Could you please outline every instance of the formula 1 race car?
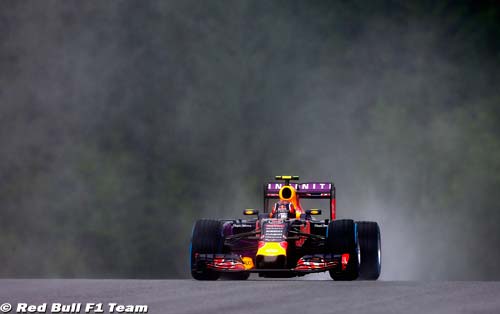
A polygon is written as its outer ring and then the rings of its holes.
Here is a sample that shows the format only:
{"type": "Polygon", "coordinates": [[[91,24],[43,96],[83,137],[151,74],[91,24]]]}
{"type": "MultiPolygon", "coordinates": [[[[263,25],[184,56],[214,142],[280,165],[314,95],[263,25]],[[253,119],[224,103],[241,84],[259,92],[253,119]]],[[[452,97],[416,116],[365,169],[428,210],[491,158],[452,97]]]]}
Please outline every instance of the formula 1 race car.
{"type": "Polygon", "coordinates": [[[336,220],[336,200],[334,183],[327,182],[289,183],[298,180],[298,176],[275,176],[281,182],[272,182],[264,185],[264,206],[262,214],[253,209],[244,209],[244,215],[256,215],[253,219],[220,220],[202,219],[195,222],[192,233],[190,249],[190,261],[192,278],[199,280],[216,280],[221,277],[228,279],[245,280],[252,273],[258,273],[260,277],[288,278],[312,273],[328,271],[333,280],[377,280],[381,271],[381,247],[380,230],[377,223],[364,221],[356,222],[348,219],[336,220]],[[320,209],[303,210],[300,199],[329,199],[330,219],[316,220],[313,216],[322,214],[320,209]]]}

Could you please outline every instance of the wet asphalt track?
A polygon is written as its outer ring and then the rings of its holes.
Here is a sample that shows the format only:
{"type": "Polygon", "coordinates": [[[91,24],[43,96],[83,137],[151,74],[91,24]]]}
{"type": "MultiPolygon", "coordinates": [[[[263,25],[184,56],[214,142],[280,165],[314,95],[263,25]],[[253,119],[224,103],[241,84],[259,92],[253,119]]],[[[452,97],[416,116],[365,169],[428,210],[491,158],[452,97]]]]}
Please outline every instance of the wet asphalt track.
{"type": "MultiPolygon", "coordinates": [[[[337,282],[326,280],[265,280],[259,279],[240,282],[231,281],[199,282],[192,280],[105,280],[57,279],[53,280],[39,279],[28,279],[22,280],[0,279],[0,303],[9,302],[14,305],[18,302],[37,304],[47,302],[72,303],[101,302],[106,305],[110,302],[125,304],[145,304],[149,306],[149,313],[288,313],[450,313],[500,313],[500,282],[361,282],[337,282]]],[[[110,313],[107,309],[103,313],[110,313]]]]}

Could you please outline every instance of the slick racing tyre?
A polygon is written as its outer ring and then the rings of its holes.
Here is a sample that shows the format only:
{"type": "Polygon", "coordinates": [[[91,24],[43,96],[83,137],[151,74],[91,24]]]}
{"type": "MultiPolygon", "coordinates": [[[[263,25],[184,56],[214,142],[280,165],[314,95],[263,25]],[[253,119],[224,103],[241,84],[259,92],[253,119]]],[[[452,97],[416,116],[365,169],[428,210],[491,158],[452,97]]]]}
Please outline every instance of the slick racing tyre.
{"type": "Polygon", "coordinates": [[[329,223],[327,239],[327,247],[332,254],[338,255],[348,253],[349,255],[349,259],[345,270],[340,271],[338,270],[329,270],[332,279],[345,281],[348,280],[356,280],[359,274],[359,247],[357,239],[356,228],[355,224],[353,220],[334,220],[329,223]]]}
{"type": "Polygon", "coordinates": [[[359,279],[366,280],[377,280],[380,275],[381,269],[381,245],[380,228],[376,222],[358,222],[357,224],[359,247],[360,245],[360,274],[359,279]]]}
{"type": "Polygon", "coordinates": [[[216,220],[203,219],[195,222],[192,235],[190,251],[190,256],[191,274],[194,279],[199,280],[217,280],[219,277],[219,273],[206,268],[205,265],[196,264],[194,259],[195,253],[204,254],[217,254],[222,252],[223,243],[222,228],[222,224],[216,220]]]}

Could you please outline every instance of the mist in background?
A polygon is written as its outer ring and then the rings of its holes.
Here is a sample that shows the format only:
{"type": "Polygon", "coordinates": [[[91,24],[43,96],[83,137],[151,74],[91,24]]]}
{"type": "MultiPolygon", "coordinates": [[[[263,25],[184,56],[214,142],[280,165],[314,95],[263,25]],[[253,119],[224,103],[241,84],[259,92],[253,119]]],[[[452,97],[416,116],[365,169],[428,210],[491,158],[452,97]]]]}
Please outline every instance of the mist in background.
{"type": "Polygon", "coordinates": [[[338,217],[379,221],[382,233],[383,259],[382,280],[500,280],[500,92],[500,6],[494,1],[313,1],[186,1],[45,1],[41,2],[1,1],[0,12],[0,277],[130,277],[153,278],[188,277],[188,245],[193,222],[200,218],[239,218],[244,208],[262,206],[262,184],[280,174],[300,175],[304,181],[333,180],[337,186],[338,217]]]}

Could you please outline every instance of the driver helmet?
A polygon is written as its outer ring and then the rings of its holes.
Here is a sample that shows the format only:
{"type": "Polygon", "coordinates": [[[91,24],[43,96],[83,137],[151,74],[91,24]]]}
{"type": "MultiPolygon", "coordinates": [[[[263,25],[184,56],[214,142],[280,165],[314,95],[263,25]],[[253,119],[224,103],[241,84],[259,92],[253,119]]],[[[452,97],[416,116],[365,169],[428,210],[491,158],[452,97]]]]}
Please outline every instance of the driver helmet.
{"type": "Polygon", "coordinates": [[[290,202],[281,200],[282,201],[280,201],[276,203],[274,208],[275,218],[284,219],[288,219],[292,208],[292,204],[290,202]]]}

